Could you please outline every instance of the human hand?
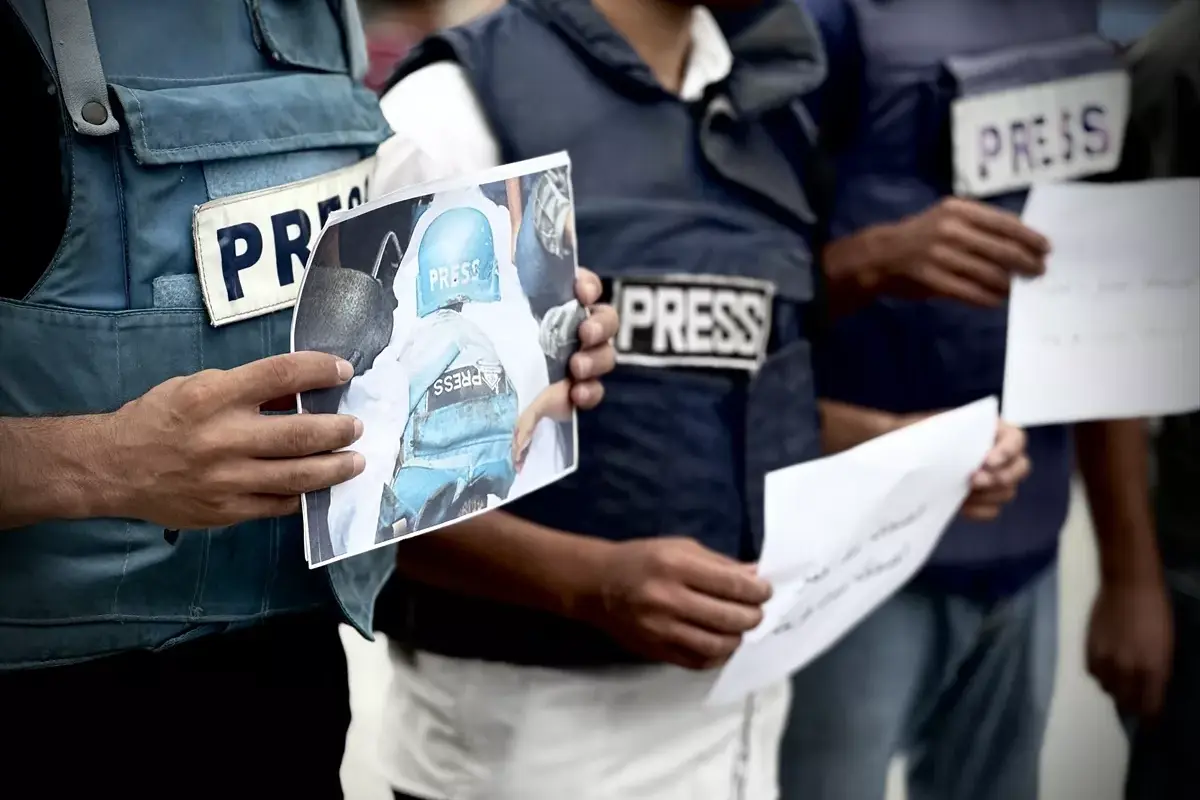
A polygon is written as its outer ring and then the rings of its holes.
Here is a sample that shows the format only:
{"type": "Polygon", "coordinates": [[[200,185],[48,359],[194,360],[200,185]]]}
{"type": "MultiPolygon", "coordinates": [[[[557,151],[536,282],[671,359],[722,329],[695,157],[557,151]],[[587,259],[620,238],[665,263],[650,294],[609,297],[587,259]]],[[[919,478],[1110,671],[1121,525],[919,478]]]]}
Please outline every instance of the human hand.
{"type": "Polygon", "coordinates": [[[960,513],[966,518],[981,521],[990,521],[997,517],[1005,505],[1016,496],[1018,486],[1030,473],[1031,463],[1025,451],[1026,435],[1022,429],[1000,420],[994,445],[985,458],[984,464],[973,475],[971,481],[971,491],[963,505],[960,513]]]}
{"type": "Polygon", "coordinates": [[[519,416],[514,433],[512,445],[512,460],[516,471],[520,472],[522,468],[537,425],[540,419],[536,408],[529,407],[519,416]]]}
{"type": "MultiPolygon", "coordinates": [[[[1018,486],[1028,475],[1031,469],[1031,463],[1025,451],[1026,439],[1024,431],[1001,420],[998,425],[995,441],[985,458],[983,465],[972,475],[969,494],[960,510],[962,517],[978,521],[989,521],[995,519],[1006,504],[1016,496],[1018,486]]],[[[897,416],[893,429],[903,428],[942,412],[931,411],[897,416]]]]}
{"type": "Polygon", "coordinates": [[[743,634],[757,626],[762,620],[761,606],[771,597],[771,586],[754,573],[754,566],[735,561],[684,537],[636,540],[613,544],[602,564],[594,594],[585,604],[583,619],[606,632],[631,652],[659,661],[697,670],[718,667],[736,650],[743,634]]]}
{"type": "Polygon", "coordinates": [[[1171,671],[1174,642],[1173,615],[1166,589],[1160,576],[1130,581],[1103,580],[1092,609],[1087,642],[1088,671],[1111,697],[1122,715],[1132,714],[1144,719],[1152,719],[1160,712],[1171,671]]]}
{"type": "Polygon", "coordinates": [[[342,385],[353,376],[350,364],[326,353],[302,352],[262,359],[227,371],[211,370],[168,380],[113,413],[115,467],[119,497],[113,498],[115,515],[150,521],[171,529],[195,529],[228,525],[250,519],[287,515],[299,511],[300,495],[349,480],[362,471],[366,463],[360,453],[334,452],[355,442],[362,433],[362,423],[350,416],[329,414],[263,415],[259,409],[278,399],[294,401],[296,393],[342,385]]]}
{"type": "Polygon", "coordinates": [[[571,388],[571,400],[574,405],[584,410],[594,408],[603,398],[603,386],[599,379],[613,370],[615,366],[615,350],[611,342],[618,329],[618,315],[612,306],[605,304],[597,304],[602,292],[599,276],[589,270],[581,268],[576,279],[576,297],[582,306],[589,310],[589,316],[581,322],[578,329],[579,349],[569,360],[570,371],[574,384],[571,388]]]}
{"type": "Polygon", "coordinates": [[[905,219],[893,227],[891,239],[895,252],[889,277],[900,282],[905,289],[923,296],[941,296],[991,308],[1002,304],[1008,294],[1012,274],[1031,276],[1041,275],[1045,269],[1044,259],[1050,248],[1046,239],[1026,226],[1013,214],[973,200],[949,197],[923,212],[905,219]]]}

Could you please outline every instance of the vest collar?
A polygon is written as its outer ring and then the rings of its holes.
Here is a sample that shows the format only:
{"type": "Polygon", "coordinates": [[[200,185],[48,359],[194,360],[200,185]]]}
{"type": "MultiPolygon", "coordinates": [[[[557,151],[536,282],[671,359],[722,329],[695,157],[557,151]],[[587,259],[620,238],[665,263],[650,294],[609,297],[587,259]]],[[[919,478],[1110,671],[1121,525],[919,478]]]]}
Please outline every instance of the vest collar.
{"type": "Polygon", "coordinates": [[[603,77],[639,95],[653,97],[667,94],[650,70],[624,38],[588,0],[509,0],[512,5],[523,7],[541,20],[559,35],[603,77]]]}
{"type": "MultiPolygon", "coordinates": [[[[741,113],[753,115],[785,105],[818,86],[825,76],[825,56],[818,33],[807,15],[794,0],[766,0],[759,6],[747,12],[719,13],[715,16],[734,59],[727,83],[732,104],[741,113]]],[[[511,0],[511,4],[522,6],[550,26],[601,74],[610,80],[645,97],[661,97],[666,94],[650,70],[623,37],[588,0],[511,0]]]]}
{"type": "Polygon", "coordinates": [[[735,61],[729,84],[729,95],[734,106],[742,114],[754,116],[789,104],[817,88],[826,77],[826,57],[819,33],[808,15],[795,0],[766,0],[750,11],[718,14],[717,18],[728,39],[735,61]]]}

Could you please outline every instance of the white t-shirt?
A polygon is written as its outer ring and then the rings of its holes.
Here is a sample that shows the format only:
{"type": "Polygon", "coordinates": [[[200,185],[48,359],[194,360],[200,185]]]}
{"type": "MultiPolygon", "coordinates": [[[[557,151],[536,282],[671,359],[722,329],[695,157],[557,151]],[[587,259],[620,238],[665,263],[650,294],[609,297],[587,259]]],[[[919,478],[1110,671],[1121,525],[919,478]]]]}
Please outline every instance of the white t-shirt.
{"type": "MultiPolygon", "coordinates": [[[[715,675],[661,666],[567,671],[445,658],[421,653],[412,664],[392,649],[392,682],[383,707],[383,728],[379,736],[379,770],[397,790],[431,800],[728,800],[733,782],[740,782],[745,800],[774,800],[777,791],[778,749],[789,701],[787,684],[776,685],[743,703],[723,708],[708,708],[701,702],[715,675]]],[[[498,166],[500,150],[460,66],[438,62],[405,78],[382,99],[382,109],[396,134],[378,149],[376,186],[385,191],[498,166]]],[[[732,54],[714,18],[701,6],[693,15],[692,46],[680,95],[684,100],[698,100],[708,85],[724,78],[732,67],[732,54]]]]}
{"type": "MultiPolygon", "coordinates": [[[[407,77],[389,91],[381,101],[382,110],[395,134],[378,148],[375,181],[371,184],[381,193],[428,181],[458,176],[495,167],[500,164],[499,146],[465,74],[457,63],[446,61],[427,66],[407,77]]],[[[707,9],[698,6],[693,17],[692,44],[679,97],[686,101],[698,100],[709,85],[724,79],[732,68],[733,56],[719,27],[707,9]]]]}

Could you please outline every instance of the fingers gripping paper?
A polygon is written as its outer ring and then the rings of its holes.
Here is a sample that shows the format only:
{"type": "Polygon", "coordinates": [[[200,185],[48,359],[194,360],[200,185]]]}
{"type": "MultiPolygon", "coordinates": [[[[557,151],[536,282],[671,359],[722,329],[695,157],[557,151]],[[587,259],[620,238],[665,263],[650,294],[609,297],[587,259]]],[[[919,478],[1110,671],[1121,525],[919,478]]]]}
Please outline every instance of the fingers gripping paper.
{"type": "Polygon", "coordinates": [[[774,595],[764,608],[764,621],[747,635],[719,676],[707,701],[712,705],[732,702],[798,671],[827,650],[906,583],[926,561],[969,492],[970,475],[982,464],[995,438],[999,407],[994,397],[931,418],[838,455],[776,471],[766,476],[765,542],[758,572],[774,586],[774,595]]]}

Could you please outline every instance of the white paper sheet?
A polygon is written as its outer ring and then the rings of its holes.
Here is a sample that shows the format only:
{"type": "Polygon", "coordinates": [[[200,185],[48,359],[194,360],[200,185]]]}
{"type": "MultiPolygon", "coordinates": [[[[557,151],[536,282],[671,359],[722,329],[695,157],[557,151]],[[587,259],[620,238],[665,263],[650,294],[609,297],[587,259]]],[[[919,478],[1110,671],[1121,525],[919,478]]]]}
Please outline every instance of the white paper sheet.
{"type": "Polygon", "coordinates": [[[713,704],[731,703],[800,669],[828,649],[909,580],[929,556],[968,493],[970,476],[982,463],[996,436],[998,402],[990,397],[879,438],[844,453],[769,473],[765,488],[765,541],[758,572],[774,586],[774,595],[764,608],[764,622],[750,632],[719,675],[706,702],[713,704]]]}
{"type": "Polygon", "coordinates": [[[1105,185],[1080,184],[1038,185],[1032,189],[1023,215],[1024,222],[1050,239],[1052,249],[1043,278],[1015,280],[1011,291],[1003,411],[1004,418],[1016,425],[1034,425],[1183,413],[1200,408],[1200,179],[1180,179],[1105,185]]]}

